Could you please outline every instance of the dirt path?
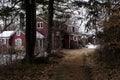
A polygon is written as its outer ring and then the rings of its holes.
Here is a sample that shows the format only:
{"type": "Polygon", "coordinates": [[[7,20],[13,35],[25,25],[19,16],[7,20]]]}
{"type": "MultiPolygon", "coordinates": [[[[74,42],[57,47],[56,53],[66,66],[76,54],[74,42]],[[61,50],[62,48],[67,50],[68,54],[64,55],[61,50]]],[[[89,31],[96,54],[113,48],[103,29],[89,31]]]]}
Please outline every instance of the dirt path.
{"type": "Polygon", "coordinates": [[[87,56],[93,51],[95,50],[91,49],[78,49],[76,50],[63,50],[63,51],[65,54],[65,56],[60,63],[60,64],[55,67],[53,71],[55,75],[51,80],[92,80],[91,78],[91,74],[90,77],[88,72],[90,72],[89,68],[86,64],[85,57],[86,54],[87,56]]]}

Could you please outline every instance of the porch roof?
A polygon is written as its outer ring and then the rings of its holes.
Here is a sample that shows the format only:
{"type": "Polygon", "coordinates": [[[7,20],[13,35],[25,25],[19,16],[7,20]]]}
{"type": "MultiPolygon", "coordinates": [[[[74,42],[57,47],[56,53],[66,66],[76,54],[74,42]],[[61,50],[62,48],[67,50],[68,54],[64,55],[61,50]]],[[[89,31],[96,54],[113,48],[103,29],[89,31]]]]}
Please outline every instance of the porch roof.
{"type": "Polygon", "coordinates": [[[40,39],[44,38],[44,34],[43,36],[40,32],[36,31],[36,38],[42,38],[40,39]]]}
{"type": "Polygon", "coordinates": [[[8,38],[16,32],[14,31],[5,31],[1,33],[0,36],[2,38],[8,38]]]}

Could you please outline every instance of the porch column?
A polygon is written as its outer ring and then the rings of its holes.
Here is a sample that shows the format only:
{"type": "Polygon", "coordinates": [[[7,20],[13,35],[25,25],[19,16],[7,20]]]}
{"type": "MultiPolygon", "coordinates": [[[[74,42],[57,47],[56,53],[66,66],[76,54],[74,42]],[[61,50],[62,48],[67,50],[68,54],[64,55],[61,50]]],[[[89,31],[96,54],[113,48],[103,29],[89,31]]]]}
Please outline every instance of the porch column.
{"type": "Polygon", "coordinates": [[[41,42],[42,42],[41,45],[42,44],[41,47],[42,45],[42,49],[43,47],[43,38],[41,42]]]}

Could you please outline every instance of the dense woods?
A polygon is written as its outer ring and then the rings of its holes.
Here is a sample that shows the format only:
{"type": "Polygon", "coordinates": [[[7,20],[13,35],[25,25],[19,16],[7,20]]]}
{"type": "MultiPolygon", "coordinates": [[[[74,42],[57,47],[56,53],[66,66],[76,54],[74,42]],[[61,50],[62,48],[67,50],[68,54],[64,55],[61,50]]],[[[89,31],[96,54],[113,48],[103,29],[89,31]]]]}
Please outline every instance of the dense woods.
{"type": "MultiPolygon", "coordinates": [[[[32,63],[41,62],[38,64],[44,63],[44,59],[45,60],[50,64],[44,65],[48,67],[48,66],[55,65],[60,62],[58,58],[62,58],[63,57],[62,50],[64,53],[64,47],[62,46],[70,46],[72,45],[67,45],[64,43],[70,43],[73,39],[73,43],[77,44],[77,47],[80,49],[86,48],[86,46],[89,42],[93,38],[99,42],[95,44],[92,45],[98,45],[100,46],[95,49],[95,53],[92,55],[92,59],[94,59],[97,65],[97,63],[99,63],[104,64],[108,66],[113,69],[120,65],[120,35],[119,37],[120,31],[120,0],[90,0],[86,1],[82,0],[1,0],[0,3],[0,37],[2,32],[7,31],[15,30],[16,32],[19,28],[21,32],[25,33],[25,48],[23,52],[25,56],[21,62],[26,63],[32,63]],[[36,25],[37,26],[44,28],[43,27],[42,23],[38,25],[36,18],[39,17],[44,21],[45,25],[47,25],[47,31],[46,37],[43,33],[38,35],[43,38],[36,39],[37,31],[36,25]],[[40,42],[43,44],[39,44],[45,46],[45,48],[43,51],[41,47],[38,48],[42,51],[40,52],[36,48],[36,47],[40,42]],[[39,55],[35,55],[39,53],[37,52],[42,53],[47,56],[44,57],[40,57],[39,55]],[[74,32],[69,35],[70,32],[67,32],[68,28],[70,30],[77,31],[79,32],[75,32],[74,32]],[[84,33],[78,31],[84,26],[84,33]],[[88,34],[84,34],[90,31],[94,33],[92,35],[88,34]],[[75,33],[75,37],[70,37],[74,35],[75,33]],[[77,35],[79,39],[76,38],[77,35]],[[73,28],[69,28],[67,27],[72,27],[73,28]],[[86,40],[89,38],[90,40],[86,40]],[[37,43],[35,42],[39,40],[37,43]],[[84,46],[80,46],[84,44],[84,46]]],[[[81,62],[83,61],[84,62],[79,64],[85,65],[84,66],[86,70],[87,69],[86,65],[88,65],[86,57],[83,55],[87,53],[83,51],[84,52],[82,56],[81,62]]],[[[9,50],[11,55],[16,54],[15,49],[10,46],[8,47],[12,48],[9,50]]],[[[1,50],[0,53],[2,55],[4,55],[1,50]]],[[[43,75],[45,73],[39,72],[43,75]]],[[[72,49],[76,49],[76,46],[72,49]]],[[[42,65],[36,65],[39,67],[42,65]]],[[[1,40],[0,40],[1,43],[3,41],[1,40]]],[[[88,58],[90,56],[88,55],[87,55],[88,58]]],[[[34,65],[31,66],[34,68],[34,65]]],[[[96,42],[94,40],[92,42],[96,42]]],[[[81,53],[82,51],[78,51],[81,53]]],[[[25,69],[27,69],[26,67],[25,65],[25,69]]],[[[0,50],[4,48],[1,48],[0,50]]],[[[20,51],[17,52],[20,53],[20,51]]],[[[12,60],[12,58],[9,59],[12,60]]],[[[9,43],[11,46],[10,42],[9,43]]],[[[74,56],[77,54],[73,55],[74,56]]],[[[50,76],[52,75],[51,73],[50,76]]]]}
{"type": "MultiPolygon", "coordinates": [[[[72,1],[68,1],[68,5],[69,3],[68,7],[65,3],[67,3],[67,1],[63,0],[64,1],[49,1],[49,2],[45,0],[39,1],[37,0],[35,5],[35,1],[34,0],[34,7],[33,4],[32,4],[33,2],[27,1],[27,4],[26,1],[19,0],[15,1],[11,0],[12,1],[1,1],[0,19],[4,22],[3,23],[4,28],[1,27],[1,31],[7,30],[7,28],[10,29],[13,24],[11,23],[15,22],[17,16],[23,14],[20,20],[24,20],[25,19],[21,19],[25,17],[24,14],[26,10],[26,36],[26,42],[27,40],[28,44],[26,44],[26,47],[32,42],[35,42],[33,35],[35,35],[35,31],[32,30],[36,30],[32,27],[29,26],[35,26],[35,16],[33,17],[33,14],[34,16],[37,9],[38,11],[38,8],[35,9],[35,6],[43,5],[44,6],[40,7],[42,12],[40,12],[40,10],[38,15],[43,16],[44,19],[48,21],[48,35],[46,47],[47,47],[46,49],[48,53],[51,53],[52,46],[52,31],[55,32],[54,30],[58,30],[61,32],[62,29],[64,31],[65,28],[63,27],[59,28],[61,24],[56,26],[57,25],[53,22],[56,21],[63,24],[66,22],[68,22],[70,17],[72,17],[72,14],[74,14],[73,10],[76,9],[77,12],[80,13],[79,8],[83,7],[87,9],[87,11],[85,19],[88,20],[86,27],[87,31],[91,30],[95,30],[95,31],[97,35],[100,40],[102,46],[103,45],[108,45],[107,42],[110,44],[111,43],[119,44],[119,36],[118,38],[119,31],[115,31],[118,30],[119,30],[119,0],[111,0],[113,1],[107,0],[103,1],[103,0],[98,1],[96,0],[89,0],[88,2],[82,1],[76,1],[78,0],[72,1]],[[31,37],[28,38],[28,37],[31,31],[31,37]],[[8,4],[12,6],[7,6],[4,4],[8,4]],[[28,23],[32,21],[31,25],[28,23]],[[115,34],[109,34],[113,32],[115,34]],[[34,8],[32,10],[32,5],[34,8]],[[31,8],[27,7],[30,6],[31,8]],[[74,8],[71,7],[73,6],[74,8]],[[47,9],[48,6],[48,11],[47,9]],[[55,26],[57,27],[52,27],[55,26]],[[32,40],[30,40],[31,39],[32,37],[32,40]],[[47,16],[48,14],[48,18],[47,16]],[[31,15],[32,17],[30,17],[31,15]],[[54,17],[54,21],[53,19],[54,17]],[[117,19],[117,23],[116,21],[117,19]],[[28,25],[29,27],[27,27],[28,25]],[[29,39],[30,41],[29,43],[29,39]],[[28,4],[30,5],[27,5],[28,4]]],[[[32,48],[27,50],[27,48],[26,48],[27,52],[32,54],[32,56],[34,52],[34,44],[32,48]],[[32,51],[28,52],[30,50],[32,51]]],[[[79,16],[77,20],[82,20],[81,16],[80,18],[79,16]]],[[[24,27],[24,25],[25,23],[21,22],[24,27]]],[[[106,46],[107,49],[109,48],[106,46]]],[[[13,27],[16,28],[16,26],[13,27]]],[[[105,54],[104,51],[103,54],[105,54]]],[[[113,51],[116,49],[112,50],[113,51]]],[[[19,20],[18,18],[17,20],[19,20]]],[[[110,48],[112,49],[114,48],[110,48]]]]}
{"type": "Polygon", "coordinates": [[[118,6],[114,6],[112,10],[115,12],[111,13],[113,14],[109,16],[109,20],[107,22],[106,19],[103,23],[104,28],[103,32],[102,32],[97,35],[100,35],[101,45],[102,43],[101,49],[97,51],[99,52],[95,53],[100,56],[97,56],[98,60],[99,60],[106,63],[108,65],[112,66],[112,67],[116,65],[116,66],[119,65],[120,60],[120,56],[119,52],[120,54],[119,48],[120,50],[120,36],[119,38],[120,30],[120,25],[119,27],[120,23],[120,11],[119,13],[120,6],[116,5],[118,6]]]}

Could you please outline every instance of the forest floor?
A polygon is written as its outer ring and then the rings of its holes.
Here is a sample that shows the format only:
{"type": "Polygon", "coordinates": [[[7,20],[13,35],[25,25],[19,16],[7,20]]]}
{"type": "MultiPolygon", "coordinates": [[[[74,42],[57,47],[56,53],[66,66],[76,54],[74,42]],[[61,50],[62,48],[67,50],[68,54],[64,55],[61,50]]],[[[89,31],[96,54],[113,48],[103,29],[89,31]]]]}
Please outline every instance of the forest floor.
{"type": "Polygon", "coordinates": [[[65,53],[61,55],[65,56],[61,58],[54,57],[50,59],[52,60],[48,63],[34,64],[29,65],[31,64],[23,65],[25,64],[15,64],[8,66],[1,66],[0,69],[0,80],[120,80],[120,69],[111,69],[107,67],[103,67],[105,66],[102,64],[95,64],[93,58],[91,57],[94,52],[94,49],[90,49],[84,48],[84,49],[66,50],[62,50],[62,53],[65,53]]]}

